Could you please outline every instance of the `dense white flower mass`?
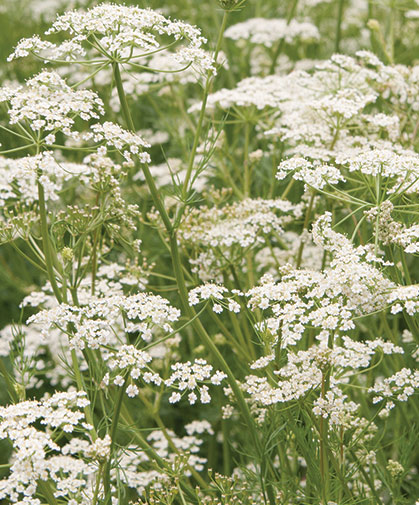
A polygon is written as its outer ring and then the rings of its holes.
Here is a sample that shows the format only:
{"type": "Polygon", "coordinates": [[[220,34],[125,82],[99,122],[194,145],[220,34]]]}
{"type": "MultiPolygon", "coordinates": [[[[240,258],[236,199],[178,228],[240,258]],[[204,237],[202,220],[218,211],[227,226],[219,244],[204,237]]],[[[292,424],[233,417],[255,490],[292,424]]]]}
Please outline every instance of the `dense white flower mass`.
{"type": "Polygon", "coordinates": [[[401,401],[407,401],[409,397],[413,395],[419,387],[419,371],[406,368],[404,368],[390,377],[378,379],[374,385],[369,391],[374,394],[373,402],[376,403],[386,400],[385,410],[387,411],[395,407],[394,400],[401,401]]]}
{"type": "Polygon", "coordinates": [[[225,33],[226,37],[236,41],[243,39],[247,40],[253,44],[261,44],[267,47],[271,47],[276,41],[283,40],[287,43],[291,43],[298,39],[303,42],[309,42],[318,40],[320,36],[319,32],[316,26],[309,22],[299,22],[294,19],[288,22],[284,19],[275,19],[251,18],[244,22],[233,25],[228,28],[225,33]]]}
{"type": "Polygon", "coordinates": [[[34,132],[52,132],[44,138],[47,144],[54,143],[55,139],[54,135],[55,131],[61,131],[70,137],[72,133],[72,128],[75,122],[75,118],[79,117],[84,120],[97,119],[104,113],[103,102],[95,92],[83,89],[77,90],[70,87],[56,72],[48,71],[44,71],[27,80],[24,86],[20,86],[16,88],[4,87],[0,88],[0,102],[7,102],[11,125],[26,120],[34,132]]]}
{"type": "Polygon", "coordinates": [[[29,400],[5,407],[0,407],[0,438],[7,438],[14,444],[9,475],[0,481],[0,499],[9,499],[14,503],[40,503],[35,497],[38,483],[50,479],[55,484],[51,491],[56,498],[62,497],[70,499],[74,496],[82,497],[92,482],[97,467],[93,459],[107,457],[109,453],[104,446],[99,452],[97,443],[92,446],[91,441],[80,440],[81,446],[74,451],[74,443],[77,439],[73,438],[73,443],[62,445],[57,444],[60,437],[73,433],[77,429],[88,428],[82,408],[89,404],[85,392],[59,392],[40,401],[29,400]],[[73,456],[79,452],[85,457],[73,456]]]}
{"type": "Polygon", "coordinates": [[[195,404],[198,399],[198,392],[200,402],[204,404],[211,402],[211,397],[209,393],[209,389],[207,385],[201,383],[205,381],[209,384],[216,385],[220,385],[223,380],[228,376],[219,370],[213,371],[213,366],[209,364],[203,359],[198,359],[193,362],[177,363],[171,365],[172,372],[169,378],[165,380],[165,385],[171,387],[175,387],[181,392],[173,392],[169,399],[169,403],[177,403],[182,397],[182,393],[188,391],[187,399],[191,405],[195,404]]]}
{"type": "MultiPolygon", "coordinates": [[[[236,87],[232,89],[222,89],[209,95],[206,110],[211,111],[218,107],[225,110],[232,108],[250,107],[252,106],[259,110],[263,110],[266,107],[274,108],[279,107],[282,102],[290,99],[290,95],[294,92],[292,87],[294,83],[293,75],[287,76],[270,75],[265,77],[251,77],[244,79],[238,83],[236,87]]],[[[189,112],[199,111],[201,107],[201,103],[196,103],[190,107],[189,112]]]]}
{"type": "Polygon", "coordinates": [[[240,202],[229,204],[219,208],[212,208],[204,207],[193,209],[183,222],[180,231],[180,238],[188,245],[201,251],[196,258],[190,260],[203,280],[209,280],[212,275],[217,275],[217,270],[226,262],[236,263],[242,259],[244,251],[252,249],[264,244],[266,236],[273,233],[282,233],[284,225],[292,221],[292,216],[297,217],[301,216],[304,203],[295,205],[286,200],[280,200],[245,199],[240,202]]]}
{"type": "MultiPolygon", "coordinates": [[[[99,123],[92,125],[91,130],[93,133],[92,137],[95,142],[103,142],[108,146],[116,148],[124,157],[127,164],[131,165],[133,164],[132,155],[135,155],[141,163],[147,163],[151,161],[149,154],[146,152],[142,152],[144,148],[150,147],[150,144],[143,139],[139,134],[133,133],[123,128],[118,124],[107,121],[102,124],[99,123]]],[[[89,134],[84,134],[84,139],[89,139],[91,135],[89,134]]]]}
{"type": "MultiPolygon", "coordinates": [[[[359,373],[359,369],[367,368],[377,351],[387,354],[403,353],[403,349],[380,339],[364,342],[357,342],[346,336],[342,336],[341,344],[329,349],[326,345],[311,346],[308,351],[301,351],[287,354],[287,364],[274,372],[277,377],[275,385],[265,377],[259,377],[252,375],[246,377],[245,387],[252,400],[260,405],[265,406],[297,400],[314,391],[320,392],[324,383],[325,373],[329,370],[333,371],[330,378],[331,388],[325,395],[318,396],[313,403],[313,414],[329,419],[332,424],[352,428],[353,418],[352,414],[357,412],[359,405],[351,401],[347,401],[348,397],[342,391],[346,386],[351,376],[359,373]]],[[[253,369],[266,366],[273,361],[273,356],[267,356],[260,359],[256,366],[252,366],[253,369]]],[[[383,390],[378,386],[371,389],[377,392],[383,390]]],[[[386,379],[386,384],[395,379],[386,379]]]]}
{"type": "Polygon", "coordinates": [[[50,328],[57,327],[64,331],[67,325],[72,323],[74,330],[69,336],[69,343],[72,348],[84,349],[86,346],[95,349],[115,342],[115,336],[112,326],[121,324],[121,319],[123,315],[127,322],[121,326],[129,333],[139,332],[145,341],[150,341],[155,327],[159,327],[166,331],[171,331],[171,323],[179,318],[179,310],[170,306],[168,301],[160,296],[139,293],[131,296],[115,295],[111,297],[97,298],[90,298],[89,305],[80,307],[65,304],[61,304],[51,309],[42,311],[30,317],[26,323],[42,325],[44,334],[48,332],[50,328]]]}
{"type": "Polygon", "coordinates": [[[336,184],[340,181],[344,181],[345,180],[339,169],[331,165],[323,164],[320,162],[313,162],[301,157],[297,156],[283,161],[278,167],[278,171],[276,177],[280,180],[285,178],[290,172],[295,180],[303,181],[309,186],[315,189],[320,189],[329,184],[336,184]]]}
{"type": "MultiPolygon", "coordinates": [[[[0,381],[3,404],[0,408],[0,502],[21,505],[151,505],[350,504],[414,502],[415,455],[413,426],[417,417],[419,302],[419,65],[412,64],[418,39],[414,0],[403,10],[397,2],[370,3],[365,0],[267,0],[263,2],[167,0],[159,9],[93,0],[0,0],[0,29],[19,24],[17,33],[35,34],[18,41],[0,78],[1,132],[0,175],[0,381]]],[[[3,58],[12,50],[1,44],[3,58]]]]}
{"type": "Polygon", "coordinates": [[[40,40],[38,36],[20,41],[14,51],[10,56],[9,60],[26,56],[31,53],[37,55],[42,59],[51,60],[75,61],[87,64],[100,64],[104,62],[118,61],[143,65],[145,56],[166,49],[176,44],[177,48],[174,57],[176,61],[185,66],[193,64],[200,72],[214,71],[213,60],[201,46],[206,42],[199,29],[181,21],[171,20],[154,10],[109,3],[104,3],[87,10],[73,10],[58,16],[46,34],[66,33],[69,39],[57,44],[40,40]],[[89,50],[90,60],[85,56],[89,50]]]}
{"type": "MultiPolygon", "coordinates": [[[[386,178],[385,191],[390,195],[396,193],[417,194],[419,184],[419,155],[413,151],[404,149],[399,145],[386,141],[377,141],[369,144],[363,143],[355,146],[337,144],[335,152],[310,150],[305,151],[312,161],[299,156],[292,157],[280,163],[277,175],[278,179],[282,179],[290,173],[297,180],[301,180],[313,188],[321,189],[328,185],[335,185],[341,181],[345,182],[348,175],[352,173],[365,175],[377,178],[382,177],[386,178]],[[324,164],[321,159],[314,159],[317,157],[332,160],[334,164],[324,164]]],[[[355,144],[359,142],[359,138],[354,138],[355,144]]]]}
{"type": "Polygon", "coordinates": [[[374,266],[374,257],[369,258],[368,250],[361,246],[355,249],[347,238],[333,231],[330,226],[330,216],[325,215],[316,222],[313,232],[314,241],[325,250],[332,253],[332,259],[329,266],[322,272],[294,268],[290,265],[281,268],[279,281],[275,282],[271,276],[265,275],[261,281],[261,285],[251,289],[246,293],[252,310],[261,309],[271,311],[271,315],[258,324],[261,331],[266,331],[273,336],[274,341],[285,347],[296,344],[301,338],[308,325],[320,330],[318,339],[325,341],[339,331],[345,332],[355,327],[354,317],[386,308],[389,304],[389,294],[396,286],[389,280],[385,278],[379,269],[374,266]]]}
{"type": "Polygon", "coordinates": [[[110,159],[103,156],[93,154],[85,158],[84,163],[73,163],[55,159],[51,152],[44,152],[35,156],[29,156],[22,158],[6,158],[0,157],[0,205],[12,204],[17,200],[26,205],[30,205],[37,201],[38,197],[37,181],[42,184],[45,194],[45,200],[56,201],[60,200],[60,195],[69,181],[76,179],[84,185],[117,185],[116,177],[122,173],[121,167],[110,159]]]}

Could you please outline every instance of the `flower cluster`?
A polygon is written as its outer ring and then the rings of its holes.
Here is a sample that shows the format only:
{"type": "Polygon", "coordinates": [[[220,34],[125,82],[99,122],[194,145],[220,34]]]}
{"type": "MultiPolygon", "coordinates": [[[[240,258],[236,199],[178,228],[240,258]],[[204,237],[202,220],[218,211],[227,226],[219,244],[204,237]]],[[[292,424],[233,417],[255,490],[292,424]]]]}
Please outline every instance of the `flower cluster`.
{"type": "MultiPolygon", "coordinates": [[[[122,153],[125,158],[127,164],[131,165],[133,164],[132,155],[136,155],[141,163],[150,163],[150,157],[148,153],[142,152],[143,148],[147,148],[151,145],[143,139],[140,135],[127,131],[117,124],[107,121],[102,124],[97,123],[91,127],[93,133],[92,137],[95,142],[103,142],[107,145],[115,148],[122,153]]],[[[87,139],[91,136],[85,134],[83,138],[87,139]]]]}
{"type": "Polygon", "coordinates": [[[415,370],[415,371],[405,368],[404,368],[390,377],[378,380],[369,391],[374,394],[373,402],[378,403],[384,400],[386,401],[384,409],[381,415],[386,415],[395,405],[394,401],[407,401],[409,397],[413,395],[419,386],[419,371],[415,370]]]}
{"type": "Polygon", "coordinates": [[[117,295],[104,298],[91,298],[87,306],[76,306],[61,304],[48,310],[44,310],[30,317],[26,323],[30,324],[34,323],[43,327],[42,333],[46,334],[51,328],[58,328],[67,333],[67,326],[71,325],[73,330],[68,332],[69,344],[71,348],[83,349],[87,347],[95,349],[105,345],[117,344],[120,337],[116,337],[113,327],[118,327],[129,333],[139,332],[144,341],[150,341],[155,328],[161,328],[167,332],[171,332],[171,323],[179,319],[179,310],[170,306],[167,300],[159,296],[142,293],[129,296],[117,295]]]}
{"type": "Polygon", "coordinates": [[[67,33],[70,37],[57,45],[36,37],[21,40],[9,58],[11,60],[33,54],[43,59],[55,61],[75,61],[89,65],[92,60],[98,63],[118,61],[143,65],[145,57],[151,53],[162,51],[176,43],[178,47],[174,56],[177,61],[184,65],[194,64],[200,71],[214,71],[213,61],[201,47],[207,41],[202,37],[199,29],[181,21],[172,21],[154,10],[109,3],[104,3],[87,10],[73,10],[58,16],[46,34],[67,33]]]}
{"type": "Polygon", "coordinates": [[[209,403],[211,399],[208,386],[199,384],[205,381],[211,384],[216,385],[220,385],[223,380],[227,377],[225,373],[218,371],[213,372],[213,367],[202,359],[198,359],[193,362],[179,363],[171,364],[172,373],[170,377],[165,380],[165,385],[169,387],[175,387],[181,392],[173,392],[169,399],[169,403],[175,403],[181,400],[183,392],[189,391],[187,398],[190,404],[195,404],[198,398],[195,389],[199,392],[201,404],[209,403]]]}
{"type": "MultiPolygon", "coordinates": [[[[271,75],[264,77],[252,77],[246,78],[239,82],[235,88],[231,89],[224,88],[209,95],[207,102],[207,111],[213,111],[217,107],[224,110],[233,109],[239,109],[245,107],[253,107],[261,111],[266,108],[277,108],[283,102],[290,98],[290,91],[293,85],[293,78],[288,76],[271,75]]],[[[201,103],[194,103],[189,109],[189,112],[199,111],[201,107],[201,103]]]]}
{"type": "Polygon", "coordinates": [[[66,136],[71,136],[75,118],[79,117],[84,120],[97,119],[104,113],[103,102],[95,92],[87,90],[74,90],[54,71],[44,71],[26,81],[25,86],[19,86],[15,88],[6,87],[0,88],[0,102],[7,102],[11,125],[21,122],[27,122],[32,130],[41,135],[47,131],[44,141],[48,144],[54,144],[56,131],[62,131],[66,136]]]}
{"type": "Polygon", "coordinates": [[[292,218],[301,216],[303,204],[295,205],[285,200],[279,200],[245,199],[245,200],[218,208],[203,207],[193,210],[184,220],[180,229],[180,237],[185,244],[201,250],[196,259],[191,260],[191,264],[198,265],[195,269],[201,279],[206,280],[212,279],[224,265],[230,263],[234,264],[240,262],[245,252],[264,244],[266,236],[273,233],[282,233],[284,225],[289,222],[292,218]]]}
{"type": "Polygon", "coordinates": [[[22,505],[115,505],[127,502],[152,505],[248,505],[252,503],[384,503],[413,500],[415,474],[412,429],[400,430],[400,415],[390,415],[392,409],[401,408],[406,427],[415,422],[415,395],[417,387],[419,288],[417,273],[419,253],[419,65],[409,66],[418,34],[413,2],[400,13],[397,1],[373,5],[374,20],[366,1],[296,0],[256,2],[221,0],[212,3],[169,0],[160,10],[93,0],[69,0],[66,13],[63,0],[19,0],[19,10],[4,0],[0,10],[10,22],[25,11],[24,34],[34,8],[38,32],[16,44],[0,88],[4,119],[0,157],[0,274],[1,279],[0,380],[12,404],[0,407],[0,440],[10,445],[1,458],[0,501],[22,505]],[[220,33],[209,45],[194,23],[202,18],[209,33],[220,33]]]}
{"type": "Polygon", "coordinates": [[[247,40],[253,44],[260,44],[266,47],[270,47],[278,41],[283,40],[289,44],[297,40],[304,42],[311,42],[319,39],[319,33],[317,28],[311,22],[299,22],[294,19],[288,22],[284,19],[275,19],[251,18],[244,22],[233,25],[226,30],[225,35],[228,38],[236,41],[241,40],[247,40]]]}
{"type": "MultiPolygon", "coordinates": [[[[125,381],[122,375],[127,369],[131,378],[137,380],[141,377],[145,383],[153,383],[159,386],[162,382],[161,377],[156,373],[150,369],[148,363],[152,362],[152,357],[146,352],[138,349],[132,345],[122,345],[116,353],[109,353],[107,365],[112,372],[117,371],[117,375],[114,376],[113,383],[118,386],[123,386],[125,381]]],[[[135,384],[131,383],[126,387],[126,392],[129,397],[134,397],[138,395],[139,389],[135,384]]],[[[105,384],[109,384],[109,374],[108,372],[103,380],[105,384]]]]}
{"type": "MultiPolygon", "coordinates": [[[[69,500],[83,496],[94,478],[96,465],[82,458],[74,456],[73,443],[58,445],[56,441],[60,435],[68,436],[79,428],[88,429],[82,409],[89,404],[85,392],[59,392],[40,401],[26,401],[0,408],[0,438],[7,438],[12,442],[14,450],[9,475],[0,481],[0,498],[22,503],[41,503],[35,497],[38,483],[50,479],[54,486],[51,491],[55,498],[64,498],[69,500]]],[[[94,448],[98,446],[89,442],[90,452],[86,445],[86,441],[82,440],[85,457],[97,458],[99,454],[94,448]]],[[[100,450],[100,456],[106,459],[108,450],[100,450]]]]}
{"type": "Polygon", "coordinates": [[[340,181],[344,181],[345,180],[339,169],[331,165],[320,163],[322,162],[311,161],[299,156],[295,156],[280,163],[276,177],[280,180],[284,179],[291,172],[293,179],[302,181],[312,188],[316,189],[320,189],[329,184],[336,184],[340,181]]]}

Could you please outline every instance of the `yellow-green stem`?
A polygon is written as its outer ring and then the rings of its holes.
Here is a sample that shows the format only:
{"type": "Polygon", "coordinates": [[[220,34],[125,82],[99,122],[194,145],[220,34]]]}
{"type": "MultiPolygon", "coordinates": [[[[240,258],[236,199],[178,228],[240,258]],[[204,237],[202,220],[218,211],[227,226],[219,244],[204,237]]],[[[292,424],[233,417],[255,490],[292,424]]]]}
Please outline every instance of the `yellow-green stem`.
{"type": "MultiPolygon", "coordinates": [[[[199,144],[200,136],[205,115],[206,106],[209,92],[213,79],[213,71],[209,69],[207,76],[204,91],[200,113],[192,147],[182,191],[182,200],[185,202],[187,194],[189,182],[192,174],[197,149],[199,144]]],[[[223,17],[213,57],[215,64],[220,50],[227,21],[228,12],[224,11],[223,17]]],[[[181,212],[183,214],[184,206],[181,212]]]]}
{"type": "Polygon", "coordinates": [[[109,456],[104,468],[104,475],[103,479],[105,496],[104,501],[104,505],[108,505],[111,501],[110,473],[111,469],[111,464],[113,456],[115,444],[117,429],[123,401],[126,389],[128,385],[129,373],[127,373],[123,384],[120,388],[114,410],[111,427],[110,434],[111,441],[109,451],[109,456]]]}
{"type": "Polygon", "coordinates": [[[343,8],[344,0],[338,0],[338,11],[336,28],[335,45],[335,53],[339,53],[340,49],[341,34],[341,30],[343,15],[343,8]]]}
{"type": "MultiPolygon", "coordinates": [[[[212,354],[221,370],[227,375],[227,379],[235,397],[239,408],[248,427],[255,448],[259,456],[262,457],[263,453],[256,426],[242,392],[236,381],[235,377],[229,366],[198,318],[194,319],[196,314],[193,308],[189,305],[188,298],[188,292],[186,286],[179,251],[176,234],[162,202],[150,171],[147,165],[142,165],[144,175],[154,203],[162,219],[169,236],[169,244],[175,276],[177,282],[180,300],[183,310],[188,317],[193,320],[193,327],[199,337],[211,355],[212,354]]],[[[131,117],[121,79],[118,63],[114,63],[113,67],[115,80],[121,105],[121,109],[128,127],[131,131],[135,131],[134,125],[131,117]]],[[[274,474],[275,472],[272,466],[272,462],[268,462],[269,467],[274,474]]]]}
{"type": "MultiPolygon", "coordinates": [[[[309,204],[306,211],[304,223],[303,228],[303,232],[307,230],[308,230],[308,228],[311,216],[315,195],[314,191],[312,191],[310,199],[309,204]]],[[[306,239],[302,238],[300,244],[299,249],[297,255],[296,264],[296,268],[299,268],[301,265],[303,252],[304,248],[305,240],[306,239]]]]}
{"type": "Polygon", "coordinates": [[[56,281],[53,265],[50,240],[48,229],[46,209],[44,188],[43,187],[39,180],[37,184],[38,188],[39,209],[41,225],[41,230],[43,246],[43,251],[45,260],[45,264],[48,277],[55,296],[58,302],[62,304],[62,295],[56,281]]]}

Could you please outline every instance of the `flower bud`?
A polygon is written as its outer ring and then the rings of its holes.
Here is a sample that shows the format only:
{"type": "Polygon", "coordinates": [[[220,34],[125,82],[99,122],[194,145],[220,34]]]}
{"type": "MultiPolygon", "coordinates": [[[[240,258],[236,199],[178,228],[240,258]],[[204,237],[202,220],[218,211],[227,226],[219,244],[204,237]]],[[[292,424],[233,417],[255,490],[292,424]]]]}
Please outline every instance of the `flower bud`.
{"type": "Polygon", "coordinates": [[[369,19],[367,23],[367,27],[371,30],[374,31],[378,31],[380,30],[380,26],[379,22],[375,19],[369,19]]]}
{"type": "Polygon", "coordinates": [[[72,249],[68,247],[65,247],[61,250],[61,254],[64,261],[68,262],[72,260],[74,256],[74,253],[72,249]]]}

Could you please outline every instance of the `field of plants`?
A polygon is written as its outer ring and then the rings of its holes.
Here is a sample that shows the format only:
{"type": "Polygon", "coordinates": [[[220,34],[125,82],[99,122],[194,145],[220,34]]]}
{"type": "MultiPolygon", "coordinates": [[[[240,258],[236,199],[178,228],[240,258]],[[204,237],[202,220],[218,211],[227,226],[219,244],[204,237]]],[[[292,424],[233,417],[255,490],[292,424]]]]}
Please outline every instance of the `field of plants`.
{"type": "Polygon", "coordinates": [[[31,505],[418,505],[419,260],[419,0],[145,0],[112,3],[84,0],[0,0],[0,504],[31,505]]]}

